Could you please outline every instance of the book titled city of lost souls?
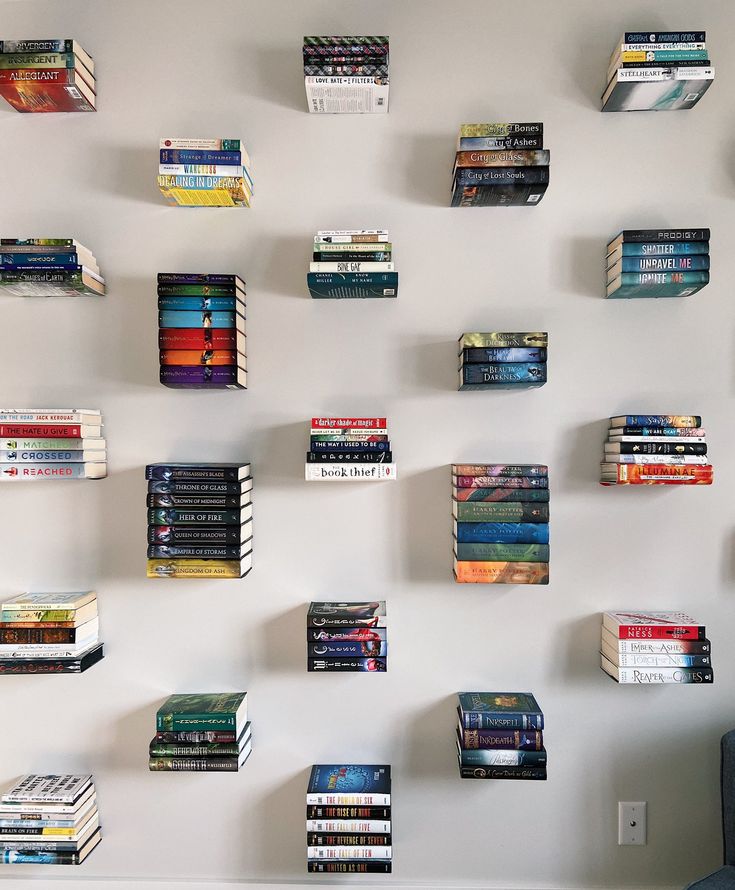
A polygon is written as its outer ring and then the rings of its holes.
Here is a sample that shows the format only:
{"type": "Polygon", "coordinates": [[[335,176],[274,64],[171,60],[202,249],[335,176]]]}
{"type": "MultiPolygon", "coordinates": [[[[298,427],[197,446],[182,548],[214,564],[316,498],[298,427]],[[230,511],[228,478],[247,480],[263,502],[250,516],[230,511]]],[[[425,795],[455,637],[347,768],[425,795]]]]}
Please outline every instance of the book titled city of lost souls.
{"type": "Polygon", "coordinates": [[[306,805],[346,805],[369,806],[391,806],[391,769],[389,765],[333,764],[315,764],[312,769],[307,788],[306,805]]]}

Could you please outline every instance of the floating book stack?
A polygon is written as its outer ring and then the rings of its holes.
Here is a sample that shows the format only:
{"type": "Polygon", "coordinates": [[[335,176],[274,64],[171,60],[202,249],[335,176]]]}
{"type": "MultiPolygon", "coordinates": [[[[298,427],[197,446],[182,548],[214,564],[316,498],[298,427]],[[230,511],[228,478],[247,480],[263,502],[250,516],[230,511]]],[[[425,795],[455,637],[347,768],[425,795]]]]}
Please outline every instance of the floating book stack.
{"type": "Polygon", "coordinates": [[[530,693],[464,692],[459,694],[457,735],[456,739],[460,778],[490,779],[547,780],[547,755],[543,741],[544,716],[534,696],[530,693]]]}
{"type": "Polygon", "coordinates": [[[398,273],[393,270],[392,247],[387,230],[354,230],[320,231],[314,236],[314,250],[306,284],[313,299],[375,298],[389,298],[397,296],[398,284],[398,273]]]}
{"type": "Polygon", "coordinates": [[[368,602],[311,602],[307,614],[307,669],[311,672],[387,672],[387,622],[385,601],[368,602]]]}
{"type": "Polygon", "coordinates": [[[0,243],[0,293],[17,296],[39,296],[50,297],[59,296],[104,295],[107,290],[95,258],[88,249],[72,238],[39,238],[27,239],[1,238],[0,243]]]}
{"type": "Polygon", "coordinates": [[[715,70],[711,65],[706,47],[704,31],[653,32],[625,32],[612,54],[607,73],[607,87],[602,97],[602,112],[661,110],[683,110],[691,108],[699,101],[714,79],[715,70]]]}
{"type": "Polygon", "coordinates": [[[73,39],[64,38],[42,40],[0,40],[0,95],[19,112],[83,112],[96,110],[96,87],[93,58],[73,39]]]}
{"type": "Polygon", "coordinates": [[[550,152],[543,149],[543,123],[488,123],[484,124],[464,124],[460,126],[453,172],[451,207],[489,206],[533,206],[541,201],[549,183],[550,152]]]}
{"type": "Polygon", "coordinates": [[[215,389],[243,389],[247,386],[245,316],[245,283],[238,275],[228,274],[158,273],[159,344],[160,354],[160,383],[172,388],[215,389]]]}
{"type": "Polygon", "coordinates": [[[154,771],[239,771],[252,751],[251,724],[247,719],[247,693],[177,694],[170,696],[156,713],[156,733],[149,746],[149,770],[154,771]]]}
{"type": "Polygon", "coordinates": [[[249,463],[192,464],[166,463],[146,466],[148,529],[147,577],[202,578],[242,578],[252,568],[252,480],[249,463]]]}
{"type": "Polygon", "coordinates": [[[103,658],[103,645],[99,640],[99,624],[96,593],[90,591],[81,593],[32,593],[22,594],[5,601],[0,606],[0,674],[82,673],[103,658]]]}
{"type": "Polygon", "coordinates": [[[604,612],[601,630],[601,667],[613,679],[622,684],[661,684],[665,683],[694,684],[710,684],[714,682],[711,660],[711,646],[706,634],[706,628],[685,613],[673,611],[658,611],[649,612],[604,612]]]}
{"type": "Polygon", "coordinates": [[[312,765],[306,798],[307,810],[307,859],[309,872],[330,873],[390,873],[392,869],[391,788],[391,767],[387,765],[330,765],[312,765]]]}
{"type": "Polygon", "coordinates": [[[171,205],[186,206],[250,207],[254,190],[250,167],[250,159],[240,139],[161,138],[160,145],[158,185],[161,192],[171,205]]]}
{"type": "Polygon", "coordinates": [[[0,481],[19,481],[49,479],[97,479],[106,477],[106,443],[102,433],[102,420],[100,411],[93,409],[0,409],[0,481]]]}
{"type": "Polygon", "coordinates": [[[701,416],[661,415],[627,415],[610,418],[610,427],[604,447],[604,460],[601,464],[601,485],[627,484],[713,484],[713,468],[707,455],[706,437],[701,416]]]}
{"type": "Polygon", "coordinates": [[[710,266],[709,247],[710,229],[625,230],[607,245],[607,298],[679,297],[692,295],[709,283],[710,266]]]}
{"type": "Polygon", "coordinates": [[[24,775],[19,781],[0,797],[0,863],[11,863],[77,865],[84,861],[101,840],[101,833],[95,786],[91,775],[32,775],[24,775]]]}
{"type": "Polygon", "coordinates": [[[528,388],[541,387],[547,380],[547,352],[548,334],[544,332],[475,332],[463,334],[459,340],[459,391],[528,388]]]}
{"type": "Polygon", "coordinates": [[[454,579],[461,583],[549,584],[549,509],[548,470],[546,465],[468,464],[453,464],[452,468],[454,556],[454,579]]]}
{"type": "Polygon", "coordinates": [[[311,423],[310,449],[306,456],[305,477],[307,481],[369,481],[392,480],[396,478],[397,468],[394,462],[389,439],[386,418],[340,418],[314,417],[311,423]]]}
{"type": "Polygon", "coordinates": [[[389,37],[383,36],[304,36],[303,48],[304,76],[308,108],[311,113],[387,113],[389,102],[389,37]]]}

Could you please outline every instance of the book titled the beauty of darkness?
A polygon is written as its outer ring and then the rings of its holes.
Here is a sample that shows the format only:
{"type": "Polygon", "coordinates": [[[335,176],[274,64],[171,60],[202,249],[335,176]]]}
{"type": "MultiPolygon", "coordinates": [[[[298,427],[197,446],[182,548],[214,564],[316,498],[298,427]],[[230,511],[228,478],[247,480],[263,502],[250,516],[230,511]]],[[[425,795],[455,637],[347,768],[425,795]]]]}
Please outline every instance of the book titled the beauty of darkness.
{"type": "Polygon", "coordinates": [[[0,94],[15,110],[25,113],[80,112],[96,110],[96,85],[94,60],[75,39],[69,38],[0,40],[0,94]]]}

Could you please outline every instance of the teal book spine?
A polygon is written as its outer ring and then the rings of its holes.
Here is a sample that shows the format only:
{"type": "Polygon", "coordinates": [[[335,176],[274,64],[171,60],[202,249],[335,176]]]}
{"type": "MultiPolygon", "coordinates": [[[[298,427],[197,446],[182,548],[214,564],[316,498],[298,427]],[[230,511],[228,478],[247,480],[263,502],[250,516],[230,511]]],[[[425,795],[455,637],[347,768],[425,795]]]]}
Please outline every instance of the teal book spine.
{"type": "Polygon", "coordinates": [[[709,255],[709,241],[684,241],[682,242],[653,242],[633,243],[625,242],[622,246],[622,257],[663,256],[694,255],[709,255]]]}

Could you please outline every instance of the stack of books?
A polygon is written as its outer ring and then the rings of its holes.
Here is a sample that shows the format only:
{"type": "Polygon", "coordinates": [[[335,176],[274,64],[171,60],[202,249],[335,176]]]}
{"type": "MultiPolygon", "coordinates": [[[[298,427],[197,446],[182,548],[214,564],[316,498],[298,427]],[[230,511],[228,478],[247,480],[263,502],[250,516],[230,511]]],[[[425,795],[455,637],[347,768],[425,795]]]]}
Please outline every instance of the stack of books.
{"type": "Polygon", "coordinates": [[[314,417],[311,422],[310,449],[306,456],[305,473],[306,481],[366,481],[395,480],[397,471],[388,435],[386,417],[354,418],[314,417]]]}
{"type": "Polygon", "coordinates": [[[457,739],[458,760],[461,778],[547,780],[547,755],[543,741],[544,716],[532,693],[459,692],[457,739]]]}
{"type": "Polygon", "coordinates": [[[607,298],[680,297],[694,294],[708,284],[710,263],[709,250],[710,229],[706,228],[684,229],[624,230],[607,245],[607,298]]]}
{"type": "Polygon", "coordinates": [[[163,385],[173,388],[216,389],[243,389],[247,386],[245,315],[245,283],[238,275],[230,274],[158,273],[157,284],[159,319],[160,379],[163,385]]]}
{"type": "Polygon", "coordinates": [[[170,696],[158,710],[156,718],[156,733],[149,745],[149,770],[154,771],[239,771],[252,751],[251,724],[247,718],[247,693],[241,693],[177,694],[170,696]]]}
{"type": "Polygon", "coordinates": [[[0,863],[10,863],[77,865],[84,861],[101,840],[101,832],[94,781],[92,775],[43,775],[31,774],[24,776],[0,797],[0,863]]]}
{"type": "Polygon", "coordinates": [[[0,40],[0,95],[19,112],[83,112],[96,110],[96,85],[93,59],[74,39],[66,38],[43,40],[0,40]]]}
{"type": "Polygon", "coordinates": [[[392,247],[387,230],[339,230],[319,231],[314,237],[314,245],[310,271],[307,275],[307,286],[313,299],[374,298],[391,298],[397,296],[398,284],[398,274],[394,269],[392,247]]]}
{"type": "Polygon", "coordinates": [[[184,463],[160,463],[146,466],[148,530],[147,576],[151,578],[242,578],[249,572],[252,566],[252,480],[249,463],[190,464],[184,463]]]}
{"type": "Polygon", "coordinates": [[[707,455],[706,435],[701,416],[665,415],[625,415],[610,418],[610,426],[604,448],[604,460],[601,464],[601,485],[629,484],[695,484],[708,485],[713,483],[713,468],[707,455]]]}
{"type": "Polygon", "coordinates": [[[625,32],[612,54],[607,73],[607,86],[602,97],[602,112],[661,110],[686,110],[697,104],[712,82],[715,73],[706,48],[704,31],[647,32],[625,32]]]}
{"type": "Polygon", "coordinates": [[[0,243],[0,293],[15,296],[59,296],[104,295],[106,291],[105,283],[96,260],[89,250],[73,238],[33,238],[29,239],[1,238],[0,243]]]}
{"type": "Polygon", "coordinates": [[[685,613],[673,611],[604,612],[601,630],[601,668],[618,683],[631,684],[655,684],[668,683],[691,684],[710,684],[714,682],[711,660],[711,646],[704,626],[685,613]]]}
{"type": "Polygon", "coordinates": [[[0,674],[82,673],[103,658],[103,645],[99,640],[99,623],[96,592],[89,591],[64,593],[31,593],[21,594],[3,602],[0,606],[0,674]]]}
{"type": "Polygon", "coordinates": [[[544,465],[470,464],[453,464],[452,468],[454,555],[454,579],[459,583],[549,584],[549,511],[548,468],[544,465]]]}
{"type": "Polygon", "coordinates": [[[170,204],[184,206],[250,207],[254,189],[249,156],[241,139],[161,138],[160,143],[158,186],[161,192],[170,204]]]}
{"type": "Polygon", "coordinates": [[[312,672],[387,672],[387,622],[385,601],[368,602],[311,602],[307,614],[307,671],[312,672]]]}
{"type": "Polygon", "coordinates": [[[389,38],[385,36],[305,36],[303,40],[304,77],[308,108],[310,113],[387,113],[389,102],[389,38]]]}
{"type": "Polygon", "coordinates": [[[538,388],[547,382],[547,354],[548,334],[544,332],[474,332],[463,334],[459,339],[459,391],[503,389],[538,388]]]}
{"type": "Polygon", "coordinates": [[[392,868],[391,805],[391,767],[387,765],[336,764],[322,765],[312,765],[306,796],[307,812],[307,860],[309,872],[328,873],[390,873],[392,868]]]}
{"type": "Polygon", "coordinates": [[[19,481],[49,479],[98,479],[107,476],[106,443],[103,437],[101,411],[94,409],[0,409],[0,481],[19,481]]]}
{"type": "Polygon", "coordinates": [[[543,149],[543,123],[501,123],[463,124],[460,128],[454,165],[451,207],[488,206],[534,206],[542,200],[549,183],[550,151],[543,149]]]}

